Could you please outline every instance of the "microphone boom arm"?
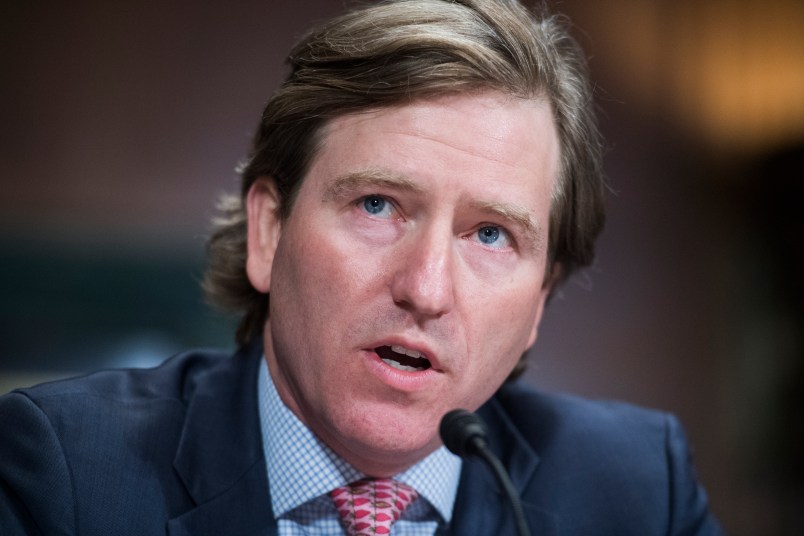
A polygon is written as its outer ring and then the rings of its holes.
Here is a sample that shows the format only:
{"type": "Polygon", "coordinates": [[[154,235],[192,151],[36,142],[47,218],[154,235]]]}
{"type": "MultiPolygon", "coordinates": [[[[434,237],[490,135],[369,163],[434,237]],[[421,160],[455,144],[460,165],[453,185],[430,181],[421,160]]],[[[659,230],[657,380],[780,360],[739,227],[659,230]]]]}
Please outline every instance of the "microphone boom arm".
{"type": "Polygon", "coordinates": [[[487,432],[485,424],[479,416],[466,410],[458,409],[449,412],[443,417],[440,426],[440,436],[445,446],[452,452],[461,457],[478,456],[488,465],[509,501],[515,517],[517,532],[518,536],[530,536],[530,532],[526,522],[520,498],[514,487],[506,470],[499,459],[489,449],[487,441],[487,432]]]}
{"type": "Polygon", "coordinates": [[[491,451],[484,441],[476,439],[475,453],[481,458],[490,466],[499,484],[502,488],[510,503],[513,511],[517,527],[517,532],[519,536],[530,536],[530,532],[526,522],[520,498],[512,483],[508,474],[501,462],[491,451]]]}

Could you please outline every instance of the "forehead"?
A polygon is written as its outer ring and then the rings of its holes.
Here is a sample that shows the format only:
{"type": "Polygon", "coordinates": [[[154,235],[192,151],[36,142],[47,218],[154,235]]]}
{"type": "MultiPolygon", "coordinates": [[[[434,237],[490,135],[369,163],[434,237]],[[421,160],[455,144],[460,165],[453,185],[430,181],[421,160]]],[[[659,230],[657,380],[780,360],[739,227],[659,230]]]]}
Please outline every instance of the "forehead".
{"type": "Polygon", "coordinates": [[[470,177],[457,175],[458,171],[474,170],[473,176],[487,178],[491,187],[494,180],[530,178],[534,183],[545,183],[552,189],[558,169],[559,144],[550,104],[542,99],[521,99],[490,91],[474,94],[459,94],[415,101],[404,105],[377,109],[341,116],[330,121],[320,132],[318,150],[311,167],[319,169],[339,167],[366,168],[393,164],[393,173],[405,175],[415,180],[455,166],[455,179],[466,179],[470,177]]]}

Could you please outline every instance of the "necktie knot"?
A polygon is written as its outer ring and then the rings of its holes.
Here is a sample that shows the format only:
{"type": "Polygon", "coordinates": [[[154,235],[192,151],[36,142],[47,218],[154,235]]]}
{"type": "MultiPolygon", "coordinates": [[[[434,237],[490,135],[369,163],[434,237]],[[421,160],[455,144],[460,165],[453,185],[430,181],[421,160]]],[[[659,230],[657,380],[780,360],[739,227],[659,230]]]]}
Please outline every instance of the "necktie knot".
{"type": "Polygon", "coordinates": [[[418,494],[411,487],[391,479],[363,479],[333,490],[330,495],[340,516],[341,522],[348,536],[371,536],[385,534],[390,534],[391,525],[400,518],[405,509],[418,498],[418,494]]]}

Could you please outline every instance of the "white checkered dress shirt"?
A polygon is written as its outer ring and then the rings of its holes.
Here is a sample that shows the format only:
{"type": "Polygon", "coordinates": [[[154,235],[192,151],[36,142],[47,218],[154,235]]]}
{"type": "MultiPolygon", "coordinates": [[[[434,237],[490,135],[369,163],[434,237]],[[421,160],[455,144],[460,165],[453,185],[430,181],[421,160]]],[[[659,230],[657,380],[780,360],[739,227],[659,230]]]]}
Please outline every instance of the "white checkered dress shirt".
{"type": "MultiPolygon", "coordinates": [[[[282,402],[274,386],[264,359],[258,377],[259,412],[273,513],[278,522],[279,536],[327,536],[343,534],[337,511],[328,495],[330,491],[366,476],[341,459],[315,436],[282,402]]],[[[433,536],[439,528],[445,527],[451,519],[461,468],[461,460],[442,447],[417,464],[394,478],[415,488],[421,497],[410,506],[392,528],[392,536],[433,536]]]]}

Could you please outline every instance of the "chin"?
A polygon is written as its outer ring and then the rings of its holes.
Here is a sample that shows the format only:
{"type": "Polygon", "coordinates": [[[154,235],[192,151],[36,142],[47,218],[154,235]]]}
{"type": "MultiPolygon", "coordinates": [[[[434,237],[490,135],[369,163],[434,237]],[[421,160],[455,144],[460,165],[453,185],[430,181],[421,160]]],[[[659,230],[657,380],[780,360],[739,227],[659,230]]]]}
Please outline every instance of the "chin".
{"type": "Polygon", "coordinates": [[[347,452],[339,454],[361,471],[377,476],[388,476],[376,474],[380,472],[397,473],[421,460],[440,446],[438,435],[438,423],[424,423],[419,419],[405,420],[392,413],[378,412],[379,417],[368,422],[364,416],[356,421],[341,422],[339,429],[345,433],[341,442],[347,452]]]}

